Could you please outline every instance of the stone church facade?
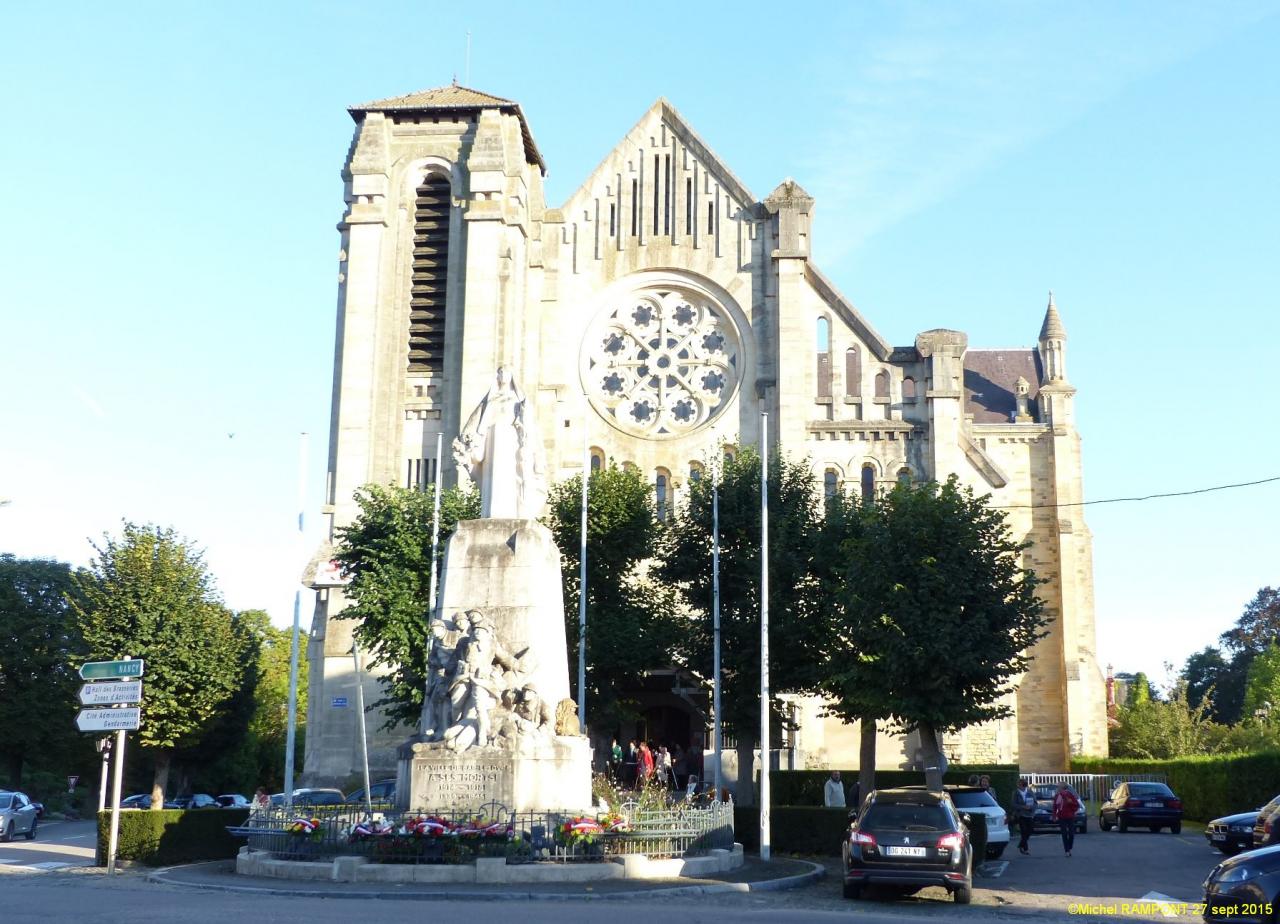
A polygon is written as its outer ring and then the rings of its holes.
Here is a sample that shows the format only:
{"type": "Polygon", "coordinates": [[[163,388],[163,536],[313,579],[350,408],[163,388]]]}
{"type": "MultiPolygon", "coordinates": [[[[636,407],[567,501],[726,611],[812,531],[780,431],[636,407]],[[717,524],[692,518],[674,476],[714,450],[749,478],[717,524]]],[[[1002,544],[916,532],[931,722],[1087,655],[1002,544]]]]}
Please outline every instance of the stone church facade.
{"type": "MultiPolygon", "coordinates": [[[[1011,700],[1015,717],[966,730],[945,743],[953,760],[1018,761],[1027,769],[1062,770],[1071,754],[1107,752],[1105,693],[1096,659],[1090,535],[1082,511],[1081,450],[1066,367],[1066,332],[1051,298],[1034,348],[973,349],[959,330],[925,330],[906,347],[889,344],[810,258],[815,200],[789,178],[762,199],[747,189],[666,100],[656,101],[566,202],[557,207],[544,201],[545,165],[519,104],[455,85],[350,108],[356,127],[344,172],[346,210],[341,223],[337,341],[324,521],[330,537],[357,514],[352,493],[369,481],[424,488],[439,475],[449,485],[458,477],[447,447],[502,365],[536,404],[552,481],[575,475],[608,460],[636,467],[649,477],[660,509],[674,503],[711,457],[759,443],[761,412],[768,412],[770,449],[808,458],[823,489],[873,493],[900,479],[943,479],[952,474],[1009,511],[1013,532],[1032,541],[1026,560],[1047,581],[1041,590],[1053,622],[1011,700]],[[444,459],[434,457],[439,433],[444,434],[444,459]]],[[[317,595],[309,646],[310,682],[304,779],[341,782],[359,767],[350,624],[335,617],[346,603],[323,549],[308,578],[317,595]]],[[[857,734],[802,699],[793,706],[801,727],[791,742],[814,762],[856,767],[857,734]]],[[[911,742],[885,740],[879,758],[888,767],[910,762],[911,742]]],[[[371,756],[376,774],[401,736],[376,735],[371,756]]]]}

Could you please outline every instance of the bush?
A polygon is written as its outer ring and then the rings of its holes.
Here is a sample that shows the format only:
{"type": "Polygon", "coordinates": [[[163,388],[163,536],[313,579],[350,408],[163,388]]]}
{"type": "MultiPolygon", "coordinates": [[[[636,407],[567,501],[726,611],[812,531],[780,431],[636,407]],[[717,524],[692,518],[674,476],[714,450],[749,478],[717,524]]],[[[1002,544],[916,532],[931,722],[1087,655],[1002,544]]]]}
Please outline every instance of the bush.
{"type": "MultiPolygon", "coordinates": [[[[783,806],[770,809],[770,836],[772,849],[782,852],[829,856],[838,856],[849,826],[848,809],[805,806],[783,806]]],[[[759,850],[759,810],[755,807],[735,807],[735,839],[749,850],[759,850]]]]}
{"type": "Polygon", "coordinates": [[[1169,785],[1182,801],[1185,818],[1206,821],[1228,814],[1255,809],[1280,793],[1280,750],[1260,753],[1193,756],[1169,759],[1130,759],[1078,758],[1072,760],[1071,772],[1119,775],[1144,774],[1163,774],[1169,785]]]}
{"type": "MultiPolygon", "coordinates": [[[[135,861],[155,866],[235,857],[243,841],[226,832],[226,827],[243,825],[249,814],[248,809],[198,809],[190,811],[174,810],[121,810],[117,854],[119,860],[135,861]]],[[[107,856],[111,812],[105,811],[98,815],[98,857],[104,863],[107,856]]]]}
{"type": "MultiPolygon", "coordinates": [[[[773,771],[770,776],[771,802],[775,813],[780,806],[822,806],[824,786],[830,775],[830,770],[795,770],[791,771],[773,771]]],[[[1007,811],[1019,777],[1019,767],[1015,765],[952,765],[944,776],[944,784],[965,784],[971,774],[985,774],[990,777],[992,794],[1007,811]]],[[[891,788],[910,785],[923,785],[925,780],[923,771],[877,770],[875,776],[877,788],[891,788]]],[[[840,770],[847,794],[858,777],[857,770],[840,770]]]]}

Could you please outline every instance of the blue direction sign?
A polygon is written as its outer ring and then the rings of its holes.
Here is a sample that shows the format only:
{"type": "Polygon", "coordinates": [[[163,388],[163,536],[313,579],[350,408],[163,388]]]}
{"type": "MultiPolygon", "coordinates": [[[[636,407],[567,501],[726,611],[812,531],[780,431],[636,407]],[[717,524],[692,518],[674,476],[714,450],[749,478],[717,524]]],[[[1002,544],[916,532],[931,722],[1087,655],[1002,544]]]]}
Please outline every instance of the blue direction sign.
{"type": "Polygon", "coordinates": [[[144,659],[134,659],[132,660],[122,660],[84,663],[79,670],[80,677],[86,680],[105,680],[142,677],[144,673],[144,659]]]}

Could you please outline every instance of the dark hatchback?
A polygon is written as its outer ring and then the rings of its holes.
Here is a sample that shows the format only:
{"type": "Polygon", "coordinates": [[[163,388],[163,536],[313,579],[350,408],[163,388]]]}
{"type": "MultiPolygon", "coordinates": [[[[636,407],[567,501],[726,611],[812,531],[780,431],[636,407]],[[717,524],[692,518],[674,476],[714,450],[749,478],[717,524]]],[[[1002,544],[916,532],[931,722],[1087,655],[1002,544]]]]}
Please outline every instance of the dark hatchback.
{"type": "Polygon", "coordinates": [[[1204,907],[1203,917],[1205,921],[1274,921],[1273,912],[1280,908],[1280,844],[1247,852],[1225,860],[1214,868],[1204,882],[1204,907]]]}
{"type": "Polygon", "coordinates": [[[1154,833],[1167,826],[1175,834],[1180,834],[1183,810],[1181,801],[1166,784],[1153,782],[1122,782],[1117,785],[1099,811],[1099,827],[1106,832],[1117,826],[1123,834],[1132,826],[1145,826],[1154,833]]]}
{"type": "Polygon", "coordinates": [[[882,886],[908,893],[927,886],[944,886],[957,904],[968,904],[972,897],[972,848],[966,831],[950,797],[946,794],[908,789],[876,790],[864,800],[862,813],[852,825],[842,848],[845,898],[859,898],[867,886],[882,886]]]}

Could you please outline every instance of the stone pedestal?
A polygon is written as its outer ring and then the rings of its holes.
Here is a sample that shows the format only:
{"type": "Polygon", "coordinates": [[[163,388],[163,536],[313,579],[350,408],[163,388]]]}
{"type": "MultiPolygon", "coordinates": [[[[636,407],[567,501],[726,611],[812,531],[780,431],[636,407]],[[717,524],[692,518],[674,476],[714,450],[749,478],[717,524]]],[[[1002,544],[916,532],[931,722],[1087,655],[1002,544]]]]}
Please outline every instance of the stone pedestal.
{"type": "MultiPolygon", "coordinates": [[[[418,735],[399,748],[397,798],[401,810],[474,809],[493,801],[515,811],[582,811],[590,808],[590,747],[585,736],[556,734],[556,707],[570,696],[560,557],[549,530],[534,520],[490,518],[461,522],[446,548],[440,608],[433,618],[447,626],[454,625],[459,614],[471,613],[492,628],[494,646],[479,650],[492,651],[494,671],[479,670],[487,685],[487,741],[478,733],[450,740],[425,741],[418,735]]],[[[458,652],[467,651],[462,642],[448,642],[458,652]]]]}
{"type": "Polygon", "coordinates": [[[510,750],[496,747],[470,748],[458,754],[436,743],[408,742],[400,750],[397,791],[409,794],[400,808],[407,811],[474,809],[493,801],[515,811],[589,811],[591,804],[589,744],[583,736],[556,736],[533,747],[510,750]]]}

